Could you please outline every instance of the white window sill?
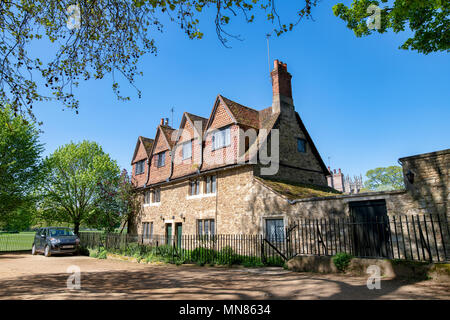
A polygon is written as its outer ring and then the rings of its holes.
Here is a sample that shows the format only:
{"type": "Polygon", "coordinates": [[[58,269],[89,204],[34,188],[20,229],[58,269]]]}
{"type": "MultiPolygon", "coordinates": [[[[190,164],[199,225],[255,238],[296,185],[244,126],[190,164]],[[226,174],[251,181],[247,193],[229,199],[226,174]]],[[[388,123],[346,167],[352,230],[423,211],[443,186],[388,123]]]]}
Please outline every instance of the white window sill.
{"type": "Polygon", "coordinates": [[[207,194],[202,194],[190,196],[191,195],[189,195],[185,198],[189,200],[192,199],[199,199],[203,198],[212,197],[216,196],[216,193],[209,193],[207,194]]]}
{"type": "Polygon", "coordinates": [[[143,205],[143,207],[159,206],[161,205],[161,202],[156,202],[158,203],[148,203],[143,205]]]}

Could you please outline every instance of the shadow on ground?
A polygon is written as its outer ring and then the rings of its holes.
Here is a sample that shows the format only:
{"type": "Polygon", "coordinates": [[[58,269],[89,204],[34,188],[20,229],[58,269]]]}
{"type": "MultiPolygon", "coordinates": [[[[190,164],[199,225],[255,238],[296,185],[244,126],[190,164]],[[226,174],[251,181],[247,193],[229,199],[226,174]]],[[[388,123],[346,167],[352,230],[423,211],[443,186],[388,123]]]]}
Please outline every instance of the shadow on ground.
{"type": "Polygon", "coordinates": [[[124,263],[132,269],[135,264],[140,270],[94,271],[81,273],[81,290],[68,290],[66,284],[69,274],[65,273],[33,274],[0,280],[0,299],[66,299],[70,298],[81,299],[340,299],[446,299],[450,299],[449,288],[448,284],[441,285],[427,281],[419,283],[414,283],[392,279],[388,280],[382,280],[382,290],[369,290],[366,285],[365,279],[342,276],[299,273],[290,273],[273,275],[261,273],[250,273],[240,269],[222,269],[212,268],[140,265],[132,263],[124,263]]]}

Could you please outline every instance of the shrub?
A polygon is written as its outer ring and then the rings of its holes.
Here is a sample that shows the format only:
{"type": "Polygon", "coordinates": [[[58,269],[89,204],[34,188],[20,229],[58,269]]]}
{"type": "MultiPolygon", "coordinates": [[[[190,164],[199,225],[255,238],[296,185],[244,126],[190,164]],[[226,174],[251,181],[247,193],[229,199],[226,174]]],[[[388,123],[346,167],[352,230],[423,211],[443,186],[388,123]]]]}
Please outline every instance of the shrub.
{"type": "Polygon", "coordinates": [[[333,260],[333,262],[337,269],[342,272],[345,272],[349,265],[353,257],[352,255],[345,253],[338,253],[332,258],[333,260]]]}
{"type": "Polygon", "coordinates": [[[106,259],[107,257],[107,250],[103,248],[100,248],[98,252],[97,258],[100,259],[106,259]]]}
{"type": "Polygon", "coordinates": [[[89,253],[89,256],[95,258],[99,257],[98,256],[98,249],[94,249],[90,248],[88,249],[89,253]]]}
{"type": "Polygon", "coordinates": [[[214,260],[216,256],[216,252],[212,249],[210,249],[202,247],[198,247],[192,251],[191,256],[191,260],[195,261],[196,262],[209,263],[214,262],[214,260]]]}

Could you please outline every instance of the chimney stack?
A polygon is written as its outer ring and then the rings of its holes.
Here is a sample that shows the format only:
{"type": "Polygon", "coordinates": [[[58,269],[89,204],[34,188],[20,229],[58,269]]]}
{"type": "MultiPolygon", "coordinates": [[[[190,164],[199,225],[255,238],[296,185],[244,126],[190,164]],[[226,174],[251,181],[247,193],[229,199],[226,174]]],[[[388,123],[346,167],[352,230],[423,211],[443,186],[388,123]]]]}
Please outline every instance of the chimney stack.
{"type": "Polygon", "coordinates": [[[293,116],[294,104],[293,106],[292,91],[291,82],[292,76],[287,70],[287,64],[282,62],[278,60],[274,60],[274,68],[271,73],[273,94],[272,111],[274,113],[281,113],[287,116],[293,116]]]}
{"type": "Polygon", "coordinates": [[[164,125],[164,118],[161,118],[160,125],[164,125]]]}

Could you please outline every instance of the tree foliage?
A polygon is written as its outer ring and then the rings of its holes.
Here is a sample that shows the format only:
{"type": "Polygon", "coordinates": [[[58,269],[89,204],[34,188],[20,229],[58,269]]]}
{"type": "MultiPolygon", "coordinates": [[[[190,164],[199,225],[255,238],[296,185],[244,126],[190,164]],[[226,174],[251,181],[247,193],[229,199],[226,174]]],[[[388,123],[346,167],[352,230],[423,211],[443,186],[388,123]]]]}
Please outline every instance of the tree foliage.
{"type": "Polygon", "coordinates": [[[274,0],[79,0],[14,0],[0,2],[0,101],[10,102],[16,112],[27,112],[33,117],[32,109],[34,102],[54,100],[61,102],[64,108],[78,109],[79,104],[73,91],[78,85],[80,80],[101,79],[107,74],[112,74],[112,88],[119,99],[128,100],[129,96],[121,96],[118,79],[121,76],[133,86],[137,75],[143,75],[137,68],[137,63],[144,54],[157,54],[157,47],[152,33],[163,31],[162,19],[168,18],[182,29],[190,39],[201,39],[203,35],[199,28],[200,18],[204,10],[209,8],[206,15],[213,14],[219,40],[225,45],[230,37],[237,37],[224,29],[233,17],[240,16],[248,22],[254,22],[256,12],[264,12],[268,21],[273,23],[275,33],[279,35],[292,29],[301,19],[310,17],[312,8],[317,4],[318,0],[301,0],[294,22],[284,24],[277,13],[274,0]],[[45,57],[35,57],[30,50],[35,41],[48,41],[48,51],[45,57]],[[72,5],[79,9],[79,16],[76,10],[70,9],[72,5]]]}
{"type": "Polygon", "coordinates": [[[33,200],[33,193],[40,182],[42,177],[41,172],[42,164],[41,155],[44,147],[39,143],[39,133],[34,124],[26,121],[20,116],[15,118],[10,107],[6,107],[0,110],[0,219],[5,218],[12,219],[19,208],[26,206],[29,202],[33,200]]]}
{"type": "Polygon", "coordinates": [[[380,167],[367,171],[366,176],[368,179],[365,183],[367,188],[374,191],[393,190],[398,190],[404,188],[404,182],[403,178],[402,169],[400,166],[390,166],[388,167],[380,167]]]}
{"type": "Polygon", "coordinates": [[[442,51],[450,51],[450,2],[446,0],[382,0],[378,1],[372,0],[353,0],[352,4],[348,7],[342,3],[336,4],[333,8],[334,14],[346,22],[349,29],[352,29],[357,37],[367,36],[375,32],[384,33],[390,30],[396,33],[402,32],[408,29],[413,32],[413,36],[407,39],[400,47],[401,49],[412,50],[425,54],[442,51]],[[376,18],[377,11],[373,6],[379,7],[379,28],[375,27],[369,28],[368,22],[376,25],[377,16],[376,18]]]}
{"type": "Polygon", "coordinates": [[[43,216],[55,221],[73,223],[75,233],[79,232],[80,223],[97,222],[101,225],[92,225],[96,227],[103,227],[105,222],[109,222],[109,217],[119,213],[111,211],[115,208],[108,203],[100,186],[106,184],[119,185],[120,170],[116,162],[109,157],[96,142],[84,141],[80,143],[71,143],[59,148],[45,160],[46,177],[42,187],[43,200],[40,206],[43,216]]]}
{"type": "Polygon", "coordinates": [[[118,183],[107,181],[99,183],[101,200],[100,203],[100,207],[104,214],[100,215],[91,215],[87,223],[104,229],[109,232],[111,232],[117,227],[121,226],[121,233],[126,225],[129,233],[130,231],[134,220],[140,212],[141,204],[138,200],[134,185],[132,184],[131,179],[126,169],[122,169],[118,183]]]}

